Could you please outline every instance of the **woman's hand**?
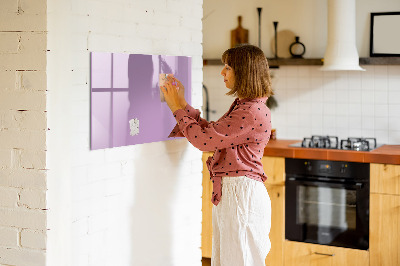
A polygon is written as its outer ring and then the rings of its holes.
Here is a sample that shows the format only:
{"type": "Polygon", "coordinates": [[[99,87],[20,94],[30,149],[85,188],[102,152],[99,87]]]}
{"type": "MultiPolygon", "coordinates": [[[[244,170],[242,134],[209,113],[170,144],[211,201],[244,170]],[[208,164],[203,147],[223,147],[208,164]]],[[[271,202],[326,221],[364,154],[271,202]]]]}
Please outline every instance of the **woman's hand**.
{"type": "Polygon", "coordinates": [[[179,89],[178,90],[178,95],[180,104],[182,108],[185,108],[187,104],[187,103],[185,99],[185,89],[183,85],[178,79],[173,76],[171,78],[173,82],[176,82],[179,89]]]}
{"type": "MultiPolygon", "coordinates": [[[[182,84],[177,79],[169,77],[167,77],[167,81],[165,82],[164,86],[160,86],[161,89],[164,95],[165,100],[167,104],[173,113],[178,109],[182,109],[187,105],[183,106],[182,107],[181,101],[182,103],[182,97],[180,96],[180,92],[179,92],[181,89],[179,85],[177,86],[173,84],[182,84]]],[[[184,90],[183,86],[182,85],[182,90],[184,90]]],[[[183,99],[184,101],[184,96],[183,99]]]]}

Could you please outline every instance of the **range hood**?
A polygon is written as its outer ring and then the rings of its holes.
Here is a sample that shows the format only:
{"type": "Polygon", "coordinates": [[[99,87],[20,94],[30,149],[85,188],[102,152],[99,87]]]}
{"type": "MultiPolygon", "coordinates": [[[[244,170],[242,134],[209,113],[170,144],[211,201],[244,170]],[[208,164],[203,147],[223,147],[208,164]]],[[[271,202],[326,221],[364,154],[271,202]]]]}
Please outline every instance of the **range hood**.
{"type": "Polygon", "coordinates": [[[355,6],[356,8],[355,0],[328,0],[328,40],[327,47],[325,52],[323,65],[319,70],[326,71],[334,71],[347,70],[366,71],[359,66],[359,57],[356,46],[356,22],[355,17],[356,13],[355,6]]]}

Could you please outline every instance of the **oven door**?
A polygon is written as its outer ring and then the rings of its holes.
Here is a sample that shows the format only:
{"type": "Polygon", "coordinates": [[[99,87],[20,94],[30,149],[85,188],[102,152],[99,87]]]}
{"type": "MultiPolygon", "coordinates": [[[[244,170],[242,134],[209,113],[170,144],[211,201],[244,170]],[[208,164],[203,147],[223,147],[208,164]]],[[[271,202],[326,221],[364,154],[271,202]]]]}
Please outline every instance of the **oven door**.
{"type": "Polygon", "coordinates": [[[368,183],[354,183],[323,181],[317,179],[312,181],[308,178],[290,177],[286,177],[286,203],[285,212],[286,218],[285,229],[286,239],[296,241],[360,249],[367,250],[369,245],[369,187],[368,183]]]}

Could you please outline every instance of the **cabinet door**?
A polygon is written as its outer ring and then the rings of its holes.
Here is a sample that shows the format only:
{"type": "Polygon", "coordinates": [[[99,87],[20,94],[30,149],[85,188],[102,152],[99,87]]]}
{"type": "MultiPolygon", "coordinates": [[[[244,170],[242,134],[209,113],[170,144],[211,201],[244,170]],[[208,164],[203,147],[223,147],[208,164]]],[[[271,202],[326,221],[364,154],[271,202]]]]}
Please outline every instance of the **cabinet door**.
{"type": "Polygon", "coordinates": [[[284,186],[277,186],[265,184],[271,201],[272,212],[271,213],[271,230],[269,236],[271,243],[271,249],[266,258],[266,266],[276,266],[283,265],[284,236],[285,225],[284,220],[285,214],[284,209],[285,201],[285,191],[284,186]]]}
{"type": "Polygon", "coordinates": [[[280,185],[284,185],[285,183],[285,158],[281,157],[277,157],[263,156],[261,163],[262,161],[264,171],[268,178],[267,179],[265,183],[267,184],[280,185]]]}
{"type": "Polygon", "coordinates": [[[370,199],[370,254],[371,266],[389,266],[400,265],[400,196],[394,195],[371,194],[370,199]]]}
{"type": "Polygon", "coordinates": [[[203,188],[202,197],[202,241],[201,239],[202,245],[202,257],[211,258],[212,250],[212,204],[211,200],[212,192],[212,184],[210,181],[210,177],[206,162],[209,156],[212,156],[213,153],[209,152],[204,152],[202,160],[203,162],[203,179],[202,184],[203,188]]]}
{"type": "Polygon", "coordinates": [[[370,163],[370,189],[371,193],[380,193],[396,195],[400,195],[400,165],[380,164],[374,164],[370,163]]]}
{"type": "Polygon", "coordinates": [[[297,242],[289,241],[285,241],[285,266],[365,266],[369,265],[369,255],[368,251],[344,248],[320,245],[297,242]]]}

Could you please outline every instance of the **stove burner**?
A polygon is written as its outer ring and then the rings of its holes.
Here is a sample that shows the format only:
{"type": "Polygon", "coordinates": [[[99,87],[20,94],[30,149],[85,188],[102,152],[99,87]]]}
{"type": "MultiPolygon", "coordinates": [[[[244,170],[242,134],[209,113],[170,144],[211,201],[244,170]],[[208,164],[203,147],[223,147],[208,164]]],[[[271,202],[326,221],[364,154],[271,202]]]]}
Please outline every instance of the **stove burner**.
{"type": "Polygon", "coordinates": [[[342,139],[340,142],[340,147],[339,144],[338,137],[334,136],[322,136],[314,135],[310,138],[304,138],[302,142],[289,145],[295,147],[314,148],[337,149],[347,150],[362,151],[370,151],[378,147],[376,140],[376,138],[368,138],[354,137],[350,137],[346,139],[342,139]]]}
{"type": "Polygon", "coordinates": [[[348,150],[364,151],[368,151],[372,149],[375,149],[377,146],[376,138],[347,138],[349,139],[345,139],[341,140],[341,149],[348,150]]]}
{"type": "Polygon", "coordinates": [[[310,138],[304,138],[301,144],[301,147],[316,148],[325,148],[338,149],[338,137],[334,136],[320,136],[314,135],[310,138]]]}

